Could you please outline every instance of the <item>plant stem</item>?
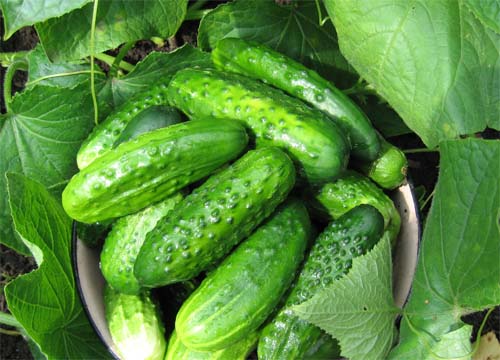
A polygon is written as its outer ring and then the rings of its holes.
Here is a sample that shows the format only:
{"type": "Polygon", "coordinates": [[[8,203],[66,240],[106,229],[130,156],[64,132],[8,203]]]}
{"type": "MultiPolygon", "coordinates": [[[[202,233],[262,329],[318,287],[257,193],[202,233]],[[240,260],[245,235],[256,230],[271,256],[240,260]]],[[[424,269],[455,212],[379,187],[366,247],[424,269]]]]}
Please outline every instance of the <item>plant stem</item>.
{"type": "Polygon", "coordinates": [[[31,52],[29,51],[20,51],[16,52],[6,52],[0,53],[0,64],[4,67],[8,67],[13,63],[18,60],[26,60],[27,55],[31,52]]]}
{"type": "Polygon", "coordinates": [[[189,11],[186,15],[185,19],[183,20],[199,20],[205,16],[208,13],[213,9],[206,9],[204,10],[199,10],[189,11]]]}
{"type": "Polygon", "coordinates": [[[433,190],[426,199],[425,199],[420,207],[420,211],[421,211],[426,207],[427,203],[431,200],[435,193],[435,189],[433,189],[433,190]]]}
{"type": "Polygon", "coordinates": [[[90,79],[91,95],[93,104],[94,112],[94,121],[97,126],[98,123],[98,106],[95,88],[94,64],[95,44],[95,31],[97,14],[98,4],[98,0],[94,0],[91,26],[90,39],[90,79]]]}
{"type": "Polygon", "coordinates": [[[120,67],[120,64],[128,52],[135,44],[135,42],[128,42],[123,45],[120,50],[118,54],[115,58],[112,65],[112,76],[114,76],[118,71],[120,67]]]}
{"type": "Polygon", "coordinates": [[[485,325],[489,317],[493,311],[494,311],[495,307],[493,307],[488,310],[483,319],[477,333],[476,340],[474,347],[473,351],[472,349],[471,357],[476,353],[479,348],[482,333],[485,325]]]}
{"type": "Polygon", "coordinates": [[[3,85],[4,87],[4,92],[3,94],[6,111],[10,113],[11,109],[10,106],[12,98],[12,83],[13,77],[16,71],[21,70],[27,71],[28,67],[28,64],[26,60],[15,60],[7,69],[3,85]]]}
{"type": "Polygon", "coordinates": [[[21,336],[21,333],[15,330],[9,330],[1,328],[0,329],[0,334],[3,334],[13,336],[21,336]]]}
{"type": "MultiPolygon", "coordinates": [[[[76,75],[81,74],[88,74],[92,72],[89,70],[79,70],[81,71],[76,71],[64,73],[51,74],[49,75],[43,76],[27,83],[28,84],[25,85],[30,86],[47,79],[61,77],[76,75]]],[[[94,71],[94,74],[106,75],[103,72],[99,71],[94,71]]]]}
{"type": "Polygon", "coordinates": [[[316,7],[317,9],[319,25],[321,28],[329,19],[329,17],[327,16],[324,18],[322,18],[322,13],[321,9],[320,2],[319,0],[315,0],[316,7]]]}
{"type": "MultiPolygon", "coordinates": [[[[111,66],[113,65],[115,58],[115,57],[109,55],[104,53],[99,53],[101,54],[96,54],[95,53],[94,58],[102,61],[111,66]]],[[[124,70],[129,72],[133,70],[135,66],[131,64],[122,60],[119,64],[119,67],[124,70]]]]}
{"type": "Polygon", "coordinates": [[[208,1],[206,0],[198,0],[192,5],[188,8],[187,13],[198,10],[208,1]]]}
{"type": "Polygon", "coordinates": [[[405,153],[422,153],[435,152],[439,152],[439,148],[430,149],[426,148],[417,148],[413,149],[406,149],[402,151],[405,153]]]}
{"type": "Polygon", "coordinates": [[[22,326],[13,315],[2,312],[0,312],[0,324],[1,324],[18,328],[22,328],[22,326]]]}

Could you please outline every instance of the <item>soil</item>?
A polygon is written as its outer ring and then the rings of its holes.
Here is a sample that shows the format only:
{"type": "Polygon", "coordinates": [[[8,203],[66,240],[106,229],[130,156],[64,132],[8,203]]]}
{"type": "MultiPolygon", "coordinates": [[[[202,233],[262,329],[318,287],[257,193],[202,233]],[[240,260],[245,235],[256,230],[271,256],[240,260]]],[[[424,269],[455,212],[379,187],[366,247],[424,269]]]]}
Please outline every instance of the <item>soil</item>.
{"type": "MultiPolygon", "coordinates": [[[[420,153],[408,154],[409,164],[409,174],[415,186],[425,190],[423,198],[427,197],[433,190],[437,180],[439,157],[438,152],[426,152],[420,153]]],[[[150,41],[140,41],[135,44],[134,48],[127,53],[124,60],[134,65],[152,51],[170,51],[186,43],[196,45],[196,37],[197,21],[185,21],[175,38],[170,39],[160,46],[150,41]]],[[[9,312],[3,293],[4,286],[12,279],[22,274],[32,271],[36,267],[33,258],[22,256],[0,244],[0,270],[1,276],[0,284],[1,288],[0,295],[0,311],[9,312]]],[[[0,358],[5,360],[14,359],[33,359],[25,340],[20,336],[13,336],[0,333],[0,358]]],[[[1,44],[0,51],[9,52],[32,49],[38,42],[38,37],[33,28],[29,27],[20,30],[9,40],[1,44]]],[[[404,149],[425,147],[416,135],[406,135],[388,140],[404,149]]],[[[483,334],[493,330],[498,338],[500,338],[500,307],[497,307],[484,326],[483,334]]],[[[462,317],[464,321],[475,326],[471,340],[475,340],[479,326],[484,318],[485,312],[480,312],[462,317]]],[[[21,90],[26,80],[26,74],[18,71],[13,81],[13,91],[21,90]]],[[[430,202],[422,210],[422,219],[426,216],[430,202]]],[[[105,63],[99,62],[104,71],[108,71],[109,67],[105,63]]],[[[117,55],[119,48],[108,52],[111,55],[117,55]]],[[[3,20],[0,16],[0,28],[3,32],[3,20]]],[[[5,110],[2,96],[1,110],[4,114],[5,110]]],[[[496,136],[487,131],[485,137],[496,136]]],[[[1,68],[2,80],[6,69],[1,68]]],[[[10,328],[2,326],[5,330],[10,328]]],[[[280,0],[285,2],[290,0],[280,0]]]]}

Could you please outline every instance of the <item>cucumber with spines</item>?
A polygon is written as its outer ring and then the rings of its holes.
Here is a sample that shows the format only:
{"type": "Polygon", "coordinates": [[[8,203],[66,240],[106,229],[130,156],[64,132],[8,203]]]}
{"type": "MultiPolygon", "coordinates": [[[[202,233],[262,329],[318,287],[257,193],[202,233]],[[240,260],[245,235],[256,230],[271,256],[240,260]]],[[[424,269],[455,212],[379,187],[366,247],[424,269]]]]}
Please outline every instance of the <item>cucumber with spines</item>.
{"type": "Polygon", "coordinates": [[[166,220],[160,223],[148,234],[136,260],[134,272],[140,283],[147,287],[157,287],[192,278],[221,259],[238,243],[252,232],[286,197],[295,184],[295,172],[292,161],[284,152],[273,146],[250,151],[230,166],[211,177],[178,204],[166,220]]]}
{"type": "Polygon", "coordinates": [[[347,164],[350,148],[349,139],[337,125],[322,112],[308,106],[300,100],[287,95],[281,91],[253,79],[236,74],[226,73],[211,69],[184,69],[175,74],[168,88],[168,94],[171,105],[178,108],[191,117],[202,118],[207,116],[233,119],[246,125],[254,137],[257,148],[265,146],[276,146],[286,151],[297,165],[297,170],[300,177],[310,183],[319,183],[332,180],[344,170],[347,164]]]}
{"type": "Polygon", "coordinates": [[[165,360],[245,360],[255,347],[259,336],[259,332],[254,332],[243,339],[228,347],[217,351],[198,351],[189,349],[182,343],[177,335],[176,331],[174,331],[171,336],[169,341],[165,360]]]}
{"type": "Polygon", "coordinates": [[[297,317],[291,312],[290,307],[308,300],[316,293],[347,273],[351,266],[354,258],[367,252],[379,241],[383,233],[384,221],[382,216],[377,209],[369,205],[360,205],[329,224],[316,240],[306,259],[303,267],[283,307],[273,319],[263,328],[258,347],[258,358],[263,360],[278,359],[302,359],[310,346],[318,341],[323,333],[321,329],[297,317]]]}
{"type": "Polygon", "coordinates": [[[101,271],[108,284],[114,289],[123,293],[132,295],[137,294],[142,290],[133,273],[133,268],[138,253],[143,243],[147,233],[153,229],[159,221],[167,215],[182,198],[182,195],[176,194],[158,203],[154,204],[139,212],[121,218],[116,221],[112,229],[106,238],[104,244],[100,257],[100,263],[101,271]]]}
{"type": "Polygon", "coordinates": [[[231,253],[201,284],[182,306],[177,315],[175,328],[180,339],[188,348],[203,351],[214,351],[224,348],[244,339],[259,328],[277,305],[289,287],[303,259],[305,250],[310,238],[311,225],[306,208],[298,199],[291,199],[277,209],[273,215],[231,253]]]}
{"type": "Polygon", "coordinates": [[[190,184],[205,177],[227,162],[237,157],[246,147],[248,138],[245,128],[234,121],[217,119],[216,121],[190,121],[173,125],[146,133],[131,141],[125,142],[111,150],[75,175],[68,183],[62,194],[63,207],[69,216],[81,222],[90,223],[119,217],[139,211],[152,203],[160,201],[190,184]]]}
{"type": "Polygon", "coordinates": [[[113,146],[120,137],[130,122],[142,111],[153,106],[168,105],[166,92],[167,88],[166,82],[152,87],[148,91],[138,94],[107,116],[105,120],[96,126],[88,137],[82,144],[77,154],[77,165],[80,170],[86,167],[113,148],[113,146]]]}
{"type": "Polygon", "coordinates": [[[296,61],[264,45],[254,41],[245,40],[238,38],[224,38],[219,41],[212,53],[212,59],[217,68],[247,76],[263,81],[280,89],[306,102],[327,114],[338,124],[351,139],[352,155],[360,159],[370,161],[377,157],[380,147],[376,132],[367,116],[349,97],[327,80],[323,78],[316,72],[308,68],[296,61]]]}

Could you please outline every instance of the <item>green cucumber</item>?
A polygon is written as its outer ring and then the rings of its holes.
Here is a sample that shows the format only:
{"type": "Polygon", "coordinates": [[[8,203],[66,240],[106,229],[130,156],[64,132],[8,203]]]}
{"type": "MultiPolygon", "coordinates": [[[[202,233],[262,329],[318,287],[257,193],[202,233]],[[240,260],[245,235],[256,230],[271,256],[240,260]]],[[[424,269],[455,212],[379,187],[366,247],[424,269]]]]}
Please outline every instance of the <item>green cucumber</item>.
{"type": "Polygon", "coordinates": [[[290,307],[308,300],[316,293],[348,272],[351,266],[353,258],[369,251],[380,239],[383,233],[384,221],[382,215],[373,207],[369,205],[360,205],[329,224],[316,240],[308,256],[296,282],[286,300],[285,304],[269,324],[264,327],[258,346],[258,358],[263,360],[276,359],[303,359],[304,355],[312,344],[319,340],[322,335],[321,329],[297,317],[291,312],[290,307]]]}
{"type": "Polygon", "coordinates": [[[350,149],[348,138],[344,135],[339,127],[320,111],[309,107],[299,100],[289,96],[280,91],[255,80],[238,75],[209,69],[184,69],[175,74],[169,86],[168,91],[170,103],[190,116],[202,118],[208,116],[233,119],[244,123],[255,137],[257,147],[268,146],[276,146],[286,151],[296,163],[300,177],[312,183],[317,183],[332,180],[346,167],[350,149]]]}
{"type": "Polygon", "coordinates": [[[147,287],[157,287],[192,278],[222,258],[238,243],[252,232],[286,197],[294,185],[295,179],[293,164],[288,156],[278,148],[268,147],[249,152],[229,167],[213,175],[203,184],[180,202],[166,220],[160,223],[148,234],[135,263],[134,273],[141,284],[147,287]]]}
{"type": "Polygon", "coordinates": [[[226,38],[219,41],[212,53],[212,60],[218,69],[229,71],[261,80],[282,90],[308,103],[327,114],[350,136],[353,157],[369,161],[374,160],[378,155],[380,146],[376,132],[370,121],[361,109],[345,94],[317,73],[294,60],[264,45],[251,41],[235,38],[226,38]]]}
{"type": "Polygon", "coordinates": [[[101,261],[100,265],[102,273],[108,284],[113,288],[125,294],[135,295],[139,293],[141,288],[133,273],[133,267],[138,253],[143,243],[147,233],[152,230],[159,221],[167,215],[182,198],[181,194],[176,194],[137,213],[118,219],[105,240],[102,252],[100,257],[101,261]]]}
{"type": "Polygon", "coordinates": [[[118,217],[136,212],[154,202],[158,202],[191,183],[201,179],[240,154],[247,145],[248,138],[244,128],[233,121],[202,121],[181,123],[146,133],[131,141],[126,142],[111,150],[75,175],[67,185],[62,194],[62,203],[69,216],[81,222],[90,223],[118,217]]]}
{"type": "Polygon", "coordinates": [[[129,122],[127,126],[122,132],[119,138],[113,143],[113,149],[123,142],[132,140],[144,133],[182,122],[182,118],[179,112],[174,108],[166,106],[152,106],[141,111],[129,122]]]}
{"type": "Polygon", "coordinates": [[[337,359],[341,357],[341,351],[340,346],[337,340],[333,338],[327,333],[322,333],[321,337],[305,352],[303,360],[332,360],[337,359]]]}
{"type": "Polygon", "coordinates": [[[167,345],[165,338],[164,329],[157,306],[152,300],[148,291],[143,292],[138,295],[127,295],[114,290],[110,287],[106,285],[104,292],[105,314],[110,334],[122,360],[163,360],[167,345]]]}
{"type": "Polygon", "coordinates": [[[168,105],[166,93],[167,88],[167,84],[162,84],[151,87],[149,91],[140,93],[114,111],[101,123],[96,126],[88,137],[82,144],[77,154],[77,165],[80,170],[86,167],[99,157],[100,157],[113,148],[113,146],[131,121],[142,111],[153,106],[164,105],[168,105]]]}
{"type": "Polygon", "coordinates": [[[392,242],[395,241],[399,233],[401,221],[399,213],[391,199],[378,187],[366,177],[354,171],[345,171],[342,177],[338,178],[336,181],[327,183],[320,187],[307,191],[304,197],[314,214],[325,221],[336,219],[355,207],[364,204],[372,205],[381,213],[384,219],[384,227],[386,232],[388,232],[392,242]]]}
{"type": "Polygon", "coordinates": [[[226,348],[216,351],[198,351],[189,349],[182,343],[177,335],[176,331],[174,331],[171,336],[168,345],[167,353],[165,359],[166,360],[245,360],[254,349],[259,336],[259,332],[253,332],[245,338],[226,348]]]}
{"type": "Polygon", "coordinates": [[[277,210],[269,220],[260,227],[219,265],[215,271],[207,276],[200,286],[184,303],[177,315],[175,328],[180,339],[189,349],[204,351],[219,350],[243,339],[260,327],[273,310],[290,285],[301,262],[310,237],[311,227],[309,218],[305,207],[299,200],[294,199],[289,201],[277,210]]]}
{"type": "Polygon", "coordinates": [[[408,163],[407,159],[403,151],[388,142],[380,136],[381,150],[377,158],[373,161],[369,163],[362,163],[354,165],[364,174],[370,178],[380,186],[385,189],[391,190],[400,186],[406,178],[408,163]]]}

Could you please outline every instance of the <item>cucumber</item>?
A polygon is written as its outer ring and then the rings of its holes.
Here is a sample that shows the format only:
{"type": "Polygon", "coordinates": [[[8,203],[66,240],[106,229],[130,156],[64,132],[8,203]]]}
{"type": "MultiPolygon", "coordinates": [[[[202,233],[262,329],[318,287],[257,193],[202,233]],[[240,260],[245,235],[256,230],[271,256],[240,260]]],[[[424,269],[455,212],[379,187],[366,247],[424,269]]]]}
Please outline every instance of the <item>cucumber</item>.
{"type": "Polygon", "coordinates": [[[372,205],[381,213],[384,219],[384,227],[386,232],[388,232],[393,244],[399,233],[401,221],[399,213],[391,199],[368,178],[354,171],[350,170],[344,173],[342,177],[338,178],[336,181],[327,183],[322,186],[306,191],[304,198],[313,212],[317,217],[327,221],[332,219],[336,219],[355,207],[364,204],[372,205]]]}
{"type": "Polygon", "coordinates": [[[370,161],[377,157],[380,147],[376,132],[367,116],[351,99],[327,80],[323,78],[317,73],[294,60],[264,45],[251,41],[235,38],[226,38],[219,41],[212,53],[212,59],[217,68],[237,73],[263,81],[280,89],[308,103],[327,114],[350,136],[353,157],[370,161]]]}
{"type": "Polygon", "coordinates": [[[369,251],[379,240],[383,234],[384,221],[382,215],[373,207],[369,205],[360,205],[329,224],[316,240],[308,256],[296,282],[286,300],[285,304],[271,322],[265,326],[258,344],[258,353],[259,359],[267,360],[272,359],[302,359],[310,346],[318,341],[322,335],[321,329],[293,315],[289,307],[307,301],[317,292],[348,272],[351,266],[353,258],[369,251]]]}
{"type": "Polygon", "coordinates": [[[333,180],[346,166],[350,149],[348,138],[343,134],[339,127],[320,111],[310,108],[302,102],[262,83],[242,76],[209,69],[184,69],[175,74],[169,86],[168,91],[170,103],[191,117],[202,118],[208,116],[219,118],[229,118],[243,122],[255,137],[257,148],[264,146],[276,146],[286,151],[296,163],[299,176],[311,183],[316,183],[333,180]]]}
{"type": "Polygon", "coordinates": [[[321,337],[305,352],[303,360],[330,360],[337,359],[341,357],[341,351],[340,346],[337,340],[333,338],[327,333],[322,333],[321,337]]]}
{"type": "Polygon", "coordinates": [[[90,223],[118,217],[136,212],[154,202],[160,201],[187,185],[208,175],[228,161],[238,156],[247,145],[248,138],[244,128],[233,121],[205,121],[181,123],[146,133],[131,141],[123,143],[116,148],[111,150],[75,175],[67,185],[62,194],[62,201],[64,208],[69,216],[81,222],[90,223]]]}
{"type": "Polygon", "coordinates": [[[111,336],[122,360],[163,360],[167,345],[165,338],[164,329],[157,306],[152,300],[148,291],[142,292],[138,295],[126,295],[114,290],[110,287],[106,285],[104,292],[105,314],[111,336]]]}
{"type": "Polygon", "coordinates": [[[380,136],[381,150],[377,158],[373,162],[356,165],[362,173],[366,175],[383,188],[391,190],[397,188],[404,182],[407,172],[408,162],[404,153],[397,147],[388,142],[380,136]]]}
{"type": "Polygon", "coordinates": [[[182,343],[177,335],[176,331],[174,331],[171,336],[168,345],[167,353],[165,359],[166,360],[245,360],[249,354],[253,351],[257,342],[259,334],[258,332],[253,332],[245,338],[226,348],[216,351],[211,352],[209,351],[206,352],[191,350],[182,343]]]}
{"type": "Polygon", "coordinates": [[[258,329],[271,313],[290,285],[303,258],[306,246],[310,238],[311,225],[306,209],[300,201],[293,199],[278,209],[268,221],[261,226],[218,266],[216,270],[208,276],[182,306],[176,317],[176,328],[177,334],[184,345],[191,349],[203,351],[219,350],[243,339],[258,329]]]}
{"type": "Polygon", "coordinates": [[[113,148],[113,146],[131,121],[142,111],[153,106],[164,105],[168,105],[167,96],[166,97],[167,84],[160,84],[150,88],[148,92],[142,92],[111,113],[104,121],[96,126],[88,137],[82,144],[77,154],[77,165],[80,170],[88,166],[95,160],[113,148]]]}
{"type": "Polygon", "coordinates": [[[123,131],[118,139],[113,143],[113,149],[123,142],[129,141],[144,133],[182,122],[181,114],[174,108],[166,106],[152,106],[141,111],[131,120],[123,131]]]}
{"type": "Polygon", "coordinates": [[[159,221],[167,215],[182,198],[181,194],[176,194],[137,213],[118,219],[105,240],[102,252],[100,257],[101,261],[100,265],[102,273],[108,284],[113,288],[123,293],[132,295],[140,292],[141,288],[133,273],[133,267],[138,253],[143,243],[147,233],[152,230],[159,221]]]}
{"type": "Polygon", "coordinates": [[[135,263],[134,272],[140,283],[147,287],[156,287],[192,278],[222,258],[238,243],[252,232],[286,197],[294,185],[295,179],[293,164],[288,156],[277,148],[270,147],[250,151],[229,167],[212,176],[203,184],[180,202],[166,220],[160,223],[148,234],[135,263]]]}

